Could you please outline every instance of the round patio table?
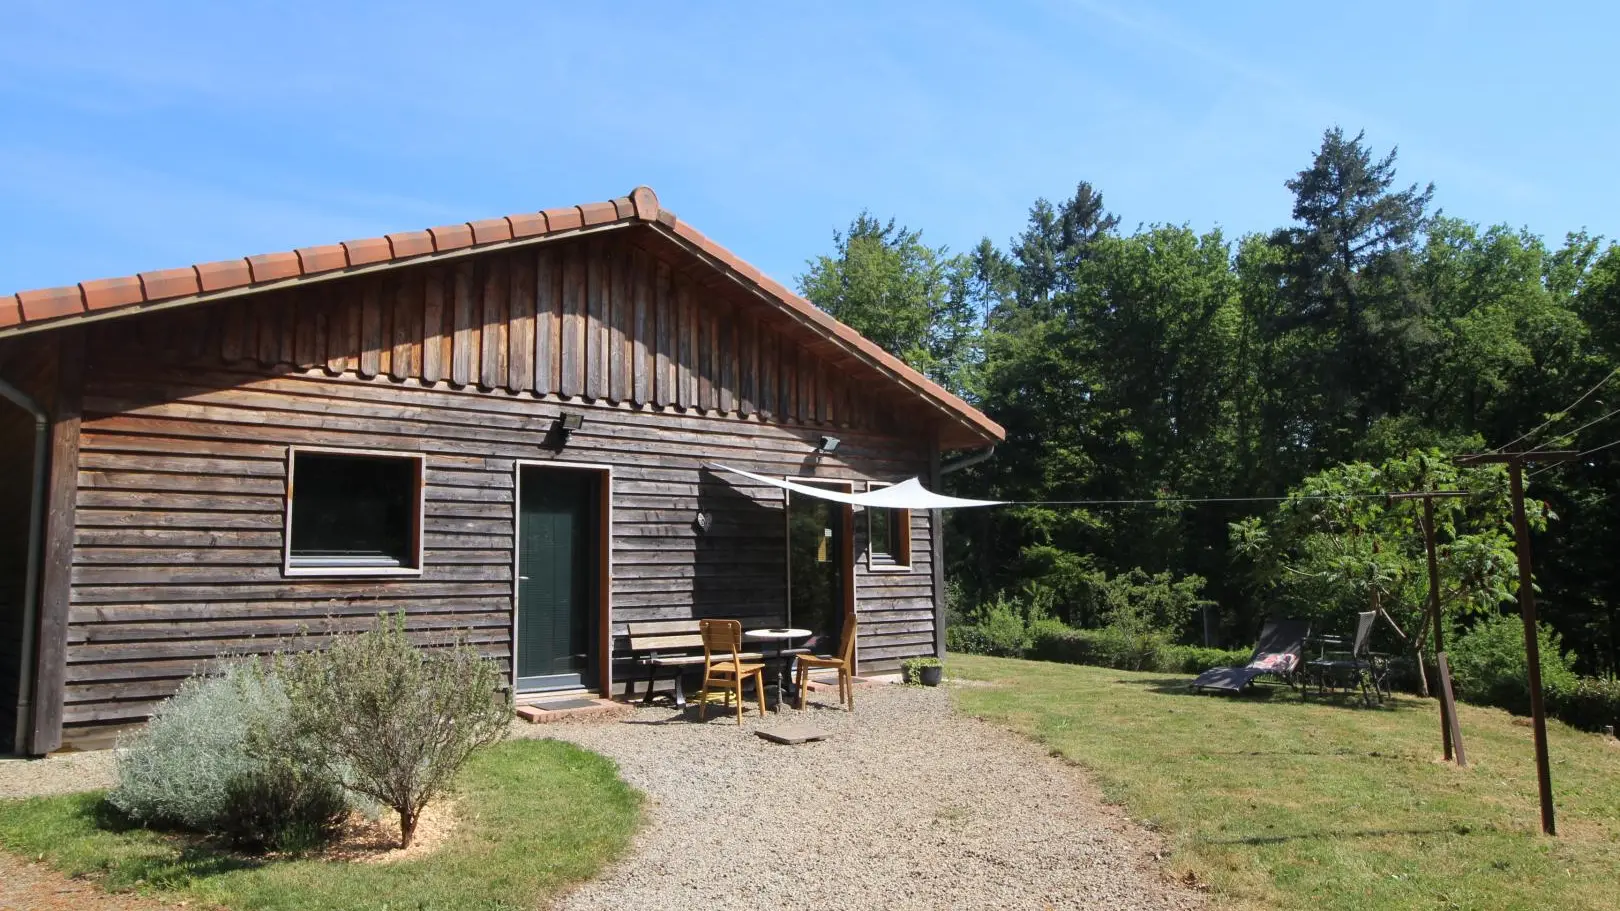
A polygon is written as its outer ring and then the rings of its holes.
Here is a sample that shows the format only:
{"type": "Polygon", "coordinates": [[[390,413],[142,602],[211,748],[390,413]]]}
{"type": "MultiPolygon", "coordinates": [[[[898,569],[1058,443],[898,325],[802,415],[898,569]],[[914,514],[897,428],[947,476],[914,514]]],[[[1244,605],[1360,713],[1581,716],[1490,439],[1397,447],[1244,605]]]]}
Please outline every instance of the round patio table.
{"type": "Polygon", "coordinates": [[[763,643],[760,651],[765,661],[775,669],[777,699],[773,700],[779,705],[783,698],[794,696],[788,677],[787,669],[794,655],[804,653],[806,649],[795,649],[790,647],[791,640],[809,637],[813,633],[809,630],[797,628],[766,628],[743,631],[744,640],[763,643]]]}

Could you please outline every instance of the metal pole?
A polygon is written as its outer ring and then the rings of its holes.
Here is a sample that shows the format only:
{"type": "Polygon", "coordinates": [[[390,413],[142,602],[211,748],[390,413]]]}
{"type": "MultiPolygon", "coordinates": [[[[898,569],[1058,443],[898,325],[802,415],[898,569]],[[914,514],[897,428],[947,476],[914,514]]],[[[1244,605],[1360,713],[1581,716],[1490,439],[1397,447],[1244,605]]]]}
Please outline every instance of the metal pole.
{"type": "Polygon", "coordinates": [[[1524,460],[1516,458],[1508,462],[1510,476],[1519,576],[1519,599],[1524,629],[1541,817],[1543,833],[1556,836],[1555,814],[1551,785],[1537,631],[1537,621],[1532,579],[1529,530],[1525,512],[1522,470],[1524,460]]]}

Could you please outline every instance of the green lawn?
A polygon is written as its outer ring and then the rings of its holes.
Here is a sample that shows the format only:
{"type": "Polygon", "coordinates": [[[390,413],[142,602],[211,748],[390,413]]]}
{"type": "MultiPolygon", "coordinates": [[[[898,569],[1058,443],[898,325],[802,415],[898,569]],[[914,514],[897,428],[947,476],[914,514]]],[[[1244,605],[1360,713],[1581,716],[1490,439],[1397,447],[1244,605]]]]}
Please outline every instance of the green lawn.
{"type": "Polygon", "coordinates": [[[1463,706],[1458,714],[1471,767],[1463,771],[1441,761],[1436,703],[1406,696],[1384,710],[1301,698],[1284,689],[1256,699],[1190,695],[1183,677],[974,656],[952,656],[951,675],[1002,684],[957,688],[954,696],[960,709],[1022,731],[1094,774],[1110,799],[1169,840],[1172,875],[1194,874],[1236,906],[1331,911],[1354,909],[1612,909],[1620,906],[1620,746],[1553,722],[1549,746],[1560,836],[1540,836],[1531,731],[1502,711],[1463,706]]]}
{"type": "Polygon", "coordinates": [[[389,909],[508,909],[545,907],[559,890],[590,877],[625,849],[640,818],[640,795],[619,779],[613,762],[568,744],[544,740],[512,740],[479,752],[463,773],[458,785],[460,822],[449,843],[421,860],[371,865],[309,860],[258,861],[211,849],[185,846],[177,839],[144,830],[112,831],[98,826],[102,793],[0,802],[0,848],[28,856],[42,855],[66,873],[98,875],[107,889],[154,892],[170,898],[240,909],[389,909]]]}

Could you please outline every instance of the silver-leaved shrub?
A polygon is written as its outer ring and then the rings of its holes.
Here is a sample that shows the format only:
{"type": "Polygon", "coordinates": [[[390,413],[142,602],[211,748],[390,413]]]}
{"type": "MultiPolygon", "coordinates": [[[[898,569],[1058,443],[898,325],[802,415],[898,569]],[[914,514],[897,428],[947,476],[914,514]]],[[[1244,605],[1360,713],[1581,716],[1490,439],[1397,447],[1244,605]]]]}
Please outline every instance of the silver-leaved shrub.
{"type": "Polygon", "coordinates": [[[228,664],[220,675],[188,678],[173,697],[158,706],[147,726],[120,738],[115,755],[119,782],[107,800],[134,820],[151,825],[174,825],[201,831],[213,831],[229,811],[231,782],[254,772],[261,763],[249,753],[249,743],[257,731],[270,731],[286,725],[290,702],[281,684],[250,662],[228,664]]]}

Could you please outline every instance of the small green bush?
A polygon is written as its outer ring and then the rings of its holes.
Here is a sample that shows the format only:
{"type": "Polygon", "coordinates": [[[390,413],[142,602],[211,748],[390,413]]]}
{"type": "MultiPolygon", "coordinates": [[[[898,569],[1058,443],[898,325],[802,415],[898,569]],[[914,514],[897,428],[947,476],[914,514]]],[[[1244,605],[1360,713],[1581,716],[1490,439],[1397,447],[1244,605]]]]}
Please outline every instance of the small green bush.
{"type": "Polygon", "coordinates": [[[988,638],[979,626],[969,623],[962,623],[947,627],[945,639],[947,651],[951,653],[990,655],[988,638]]]}
{"type": "Polygon", "coordinates": [[[404,613],[381,616],[372,631],[335,637],[327,650],[282,655],[277,665],[288,689],[292,720],[301,737],[319,745],[327,769],[343,776],[347,788],[393,809],[399,814],[402,848],[410,846],[422,809],[444,792],[475,749],[504,738],[513,713],[511,696],[500,668],[464,642],[437,648],[416,647],[406,633],[404,613]]]}
{"type": "MultiPolygon", "coordinates": [[[[946,643],[948,651],[1006,657],[1021,657],[1029,647],[1032,625],[1026,617],[1026,608],[1015,600],[999,595],[994,599],[982,604],[971,614],[968,623],[951,625],[947,628],[946,643]]],[[[1056,622],[1037,619],[1035,623],[1056,622]]]]}
{"type": "Polygon", "coordinates": [[[1200,673],[1213,667],[1245,665],[1251,656],[1249,650],[1229,650],[1166,644],[1155,636],[1131,636],[1113,628],[1093,630],[1075,629],[1059,624],[1044,624],[1035,631],[1027,657],[1038,660],[1099,666],[1125,670],[1144,670],[1167,673],[1200,673]]]}
{"type": "Polygon", "coordinates": [[[1546,685],[1544,689],[1546,706],[1549,714],[1576,728],[1600,733],[1610,725],[1620,731],[1620,679],[1581,677],[1568,684],[1546,685]]]}
{"type": "MultiPolygon", "coordinates": [[[[1528,714],[1530,705],[1523,625],[1518,616],[1500,615],[1480,622],[1454,642],[1447,652],[1457,698],[1473,703],[1501,707],[1518,714],[1528,714]]],[[[1576,679],[1556,633],[1544,626],[1537,629],[1544,691],[1571,691],[1575,688],[1576,679]]]]}
{"type": "Polygon", "coordinates": [[[982,606],[976,620],[984,638],[986,649],[985,654],[1013,657],[1019,657],[1029,646],[1029,630],[1024,614],[1017,603],[998,595],[994,600],[982,606]]]}
{"type": "Polygon", "coordinates": [[[1213,668],[1242,666],[1248,663],[1252,655],[1252,649],[1233,650],[1181,645],[1171,645],[1161,649],[1155,670],[1170,673],[1199,674],[1213,668]]]}
{"type": "Polygon", "coordinates": [[[269,762],[229,781],[226,788],[228,810],[217,824],[218,832],[237,847],[255,851],[269,850],[295,854],[309,851],[333,841],[351,811],[344,789],[330,777],[289,762],[269,762]]]}
{"type": "Polygon", "coordinates": [[[921,682],[921,671],[925,668],[943,667],[943,663],[938,657],[917,657],[904,660],[901,664],[902,681],[910,686],[921,682]]]}
{"type": "Polygon", "coordinates": [[[1049,626],[1043,628],[1032,643],[1028,655],[1031,659],[1068,663],[1093,665],[1125,670],[1155,669],[1160,644],[1156,638],[1129,636],[1116,629],[1086,630],[1049,626]]]}

